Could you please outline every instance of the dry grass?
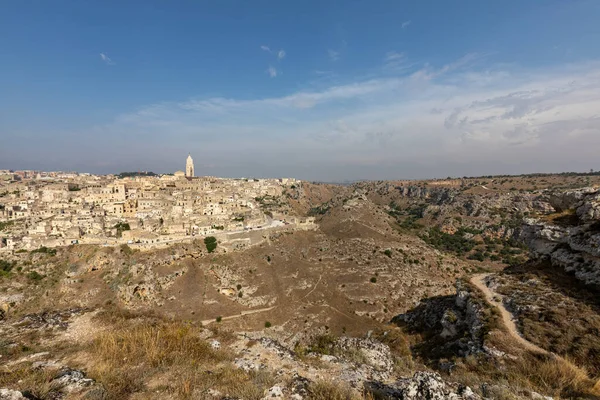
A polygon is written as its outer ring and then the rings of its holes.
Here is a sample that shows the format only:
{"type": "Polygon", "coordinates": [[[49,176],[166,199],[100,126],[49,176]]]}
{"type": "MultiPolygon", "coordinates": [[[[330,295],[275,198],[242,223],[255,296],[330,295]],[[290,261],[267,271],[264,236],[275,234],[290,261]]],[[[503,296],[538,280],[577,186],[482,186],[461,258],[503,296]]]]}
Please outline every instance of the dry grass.
{"type": "Polygon", "coordinates": [[[188,369],[178,376],[176,384],[176,394],[181,398],[196,398],[196,395],[210,389],[215,389],[227,396],[237,398],[252,400],[258,400],[263,398],[266,390],[276,382],[273,377],[268,371],[254,371],[246,372],[230,365],[226,365],[214,370],[207,371],[188,369]]]}
{"type": "Polygon", "coordinates": [[[535,355],[526,352],[518,360],[495,360],[479,358],[471,356],[457,363],[457,367],[453,373],[452,378],[477,389],[483,383],[492,381],[500,385],[504,385],[510,388],[512,393],[523,393],[532,390],[559,398],[597,398],[600,394],[600,384],[598,378],[591,378],[585,369],[578,367],[568,360],[552,356],[535,355]]]}
{"type": "Polygon", "coordinates": [[[101,333],[93,342],[92,351],[105,362],[116,366],[145,364],[154,367],[162,367],[189,362],[203,362],[208,360],[221,361],[225,359],[224,354],[213,350],[207,342],[199,338],[196,329],[180,323],[143,323],[127,329],[101,333]]]}
{"type": "Polygon", "coordinates": [[[317,381],[311,384],[308,389],[309,391],[308,400],[355,400],[372,399],[372,395],[368,394],[364,396],[360,396],[353,391],[349,386],[339,383],[331,381],[327,381],[321,380],[322,381],[317,381]]]}
{"type": "Polygon", "coordinates": [[[57,374],[57,369],[48,369],[32,368],[31,365],[20,364],[12,367],[6,366],[0,369],[0,387],[29,392],[33,397],[42,399],[47,397],[54,388],[51,381],[57,374]]]}
{"type": "Polygon", "coordinates": [[[579,221],[577,214],[576,216],[575,208],[566,210],[547,215],[540,216],[540,219],[545,222],[556,225],[565,227],[574,226],[578,225],[579,221]]]}
{"type": "Polygon", "coordinates": [[[519,329],[526,339],[553,353],[569,357],[575,364],[586,367],[591,374],[600,375],[600,338],[598,334],[600,330],[600,302],[596,291],[584,285],[574,277],[547,263],[536,263],[513,268],[506,274],[501,275],[499,279],[501,284],[497,291],[510,299],[519,311],[517,317],[519,329]]]}
{"type": "Polygon", "coordinates": [[[167,322],[145,317],[123,315],[112,319],[114,329],[101,332],[87,350],[94,363],[88,375],[103,384],[108,393],[107,399],[123,399],[132,394],[158,390],[181,399],[196,398],[208,389],[216,389],[225,395],[251,400],[263,398],[265,392],[274,382],[269,372],[246,372],[236,368],[230,362],[232,357],[227,351],[213,349],[208,343],[199,336],[202,329],[191,325],[179,322],[167,322]]]}

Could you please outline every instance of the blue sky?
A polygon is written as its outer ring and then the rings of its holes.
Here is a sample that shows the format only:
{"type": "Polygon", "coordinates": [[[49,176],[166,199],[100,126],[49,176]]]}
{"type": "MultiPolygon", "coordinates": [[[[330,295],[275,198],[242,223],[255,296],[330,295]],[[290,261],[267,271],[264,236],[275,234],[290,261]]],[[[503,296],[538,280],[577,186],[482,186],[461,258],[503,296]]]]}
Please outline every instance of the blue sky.
{"type": "Polygon", "coordinates": [[[310,180],[395,179],[600,168],[597,156],[600,140],[600,2],[587,0],[555,1],[225,1],[6,1],[0,7],[0,168],[86,171],[104,173],[141,169],[167,173],[182,168],[188,152],[193,154],[199,174],[226,176],[293,176],[310,180]]]}

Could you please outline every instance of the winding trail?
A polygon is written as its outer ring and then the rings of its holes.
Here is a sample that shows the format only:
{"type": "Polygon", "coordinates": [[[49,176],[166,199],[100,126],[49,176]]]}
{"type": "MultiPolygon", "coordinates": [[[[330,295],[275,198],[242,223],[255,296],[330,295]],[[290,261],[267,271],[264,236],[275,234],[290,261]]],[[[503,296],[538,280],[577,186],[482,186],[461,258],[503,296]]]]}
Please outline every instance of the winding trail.
{"type": "MultiPolygon", "coordinates": [[[[237,314],[221,318],[221,321],[229,320],[239,318],[243,316],[269,311],[277,307],[275,306],[271,306],[273,307],[243,311],[237,314]]],[[[216,322],[216,319],[211,319],[207,320],[204,320],[201,322],[203,327],[213,322],[216,322]]]]}
{"type": "Polygon", "coordinates": [[[484,281],[486,277],[493,274],[487,273],[474,275],[469,281],[484,293],[486,301],[491,305],[498,308],[501,314],[503,322],[509,333],[521,346],[530,351],[545,354],[553,354],[532,343],[521,336],[514,321],[512,314],[507,310],[501,300],[499,301],[495,300],[500,297],[492,291],[485,283],[484,281]]]}

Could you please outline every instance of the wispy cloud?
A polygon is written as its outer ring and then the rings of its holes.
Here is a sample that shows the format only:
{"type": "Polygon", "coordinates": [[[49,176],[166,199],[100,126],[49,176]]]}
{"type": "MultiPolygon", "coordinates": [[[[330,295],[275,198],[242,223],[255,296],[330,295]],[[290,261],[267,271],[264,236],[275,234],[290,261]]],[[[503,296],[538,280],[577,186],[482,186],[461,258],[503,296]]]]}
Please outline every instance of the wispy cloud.
{"type": "MultiPolygon", "coordinates": [[[[286,54],[285,50],[281,49],[278,51],[273,51],[269,46],[263,45],[261,47],[262,50],[267,52],[272,55],[279,61],[283,60],[286,56],[286,54]]],[[[281,74],[281,71],[270,65],[267,69],[266,71],[272,79],[273,78],[274,78],[281,74]]]]}
{"type": "Polygon", "coordinates": [[[277,69],[275,67],[271,66],[268,67],[267,72],[271,78],[273,78],[277,77],[278,73],[279,73],[277,69]]]}
{"type": "Polygon", "coordinates": [[[447,73],[467,68],[471,66],[477,61],[487,57],[487,54],[473,53],[469,53],[464,56],[456,60],[445,65],[441,68],[437,69],[428,64],[427,64],[417,71],[413,73],[411,77],[416,80],[431,80],[447,73]]]}
{"type": "Polygon", "coordinates": [[[401,25],[401,29],[405,29],[406,28],[411,24],[411,20],[406,20],[408,21],[404,21],[401,25]]]}
{"type": "Polygon", "coordinates": [[[385,54],[384,61],[384,68],[388,70],[393,71],[397,73],[403,70],[411,69],[414,65],[414,63],[409,62],[405,53],[398,52],[394,51],[390,51],[385,54]]]}
{"type": "Polygon", "coordinates": [[[385,57],[385,61],[387,62],[401,60],[406,58],[405,54],[403,53],[399,53],[395,51],[390,51],[386,53],[385,57]]]}
{"type": "MultiPolygon", "coordinates": [[[[473,175],[566,169],[588,170],[596,165],[600,138],[600,63],[586,63],[559,68],[527,70],[501,65],[474,63],[474,56],[469,55],[440,66],[429,65],[419,74],[349,81],[315,90],[302,90],[285,96],[256,99],[216,98],[195,99],[174,103],[159,103],[116,118],[113,123],[96,128],[91,137],[116,138],[124,131],[130,132],[124,141],[152,143],[135,159],[127,158],[131,163],[160,158],[163,150],[173,153],[190,151],[216,167],[210,174],[251,175],[291,175],[309,179],[388,178],[473,175]],[[174,132],[175,136],[163,143],[166,134],[174,132]],[[228,149],[217,153],[206,149],[228,149]],[[155,144],[165,143],[165,150],[155,144]]],[[[92,162],[113,157],[114,148],[99,143],[97,152],[88,155],[92,162]]],[[[389,61],[401,60],[400,53],[389,53],[389,61]]],[[[266,72],[273,77],[279,76],[278,70],[271,66],[266,72]]]]}
{"type": "Polygon", "coordinates": [[[329,48],[328,53],[329,58],[331,61],[335,61],[339,60],[340,56],[340,53],[337,51],[330,49],[329,48]]]}
{"type": "Polygon", "coordinates": [[[99,53],[101,60],[105,62],[108,65],[115,65],[115,64],[112,59],[108,57],[105,53],[99,53]]]}

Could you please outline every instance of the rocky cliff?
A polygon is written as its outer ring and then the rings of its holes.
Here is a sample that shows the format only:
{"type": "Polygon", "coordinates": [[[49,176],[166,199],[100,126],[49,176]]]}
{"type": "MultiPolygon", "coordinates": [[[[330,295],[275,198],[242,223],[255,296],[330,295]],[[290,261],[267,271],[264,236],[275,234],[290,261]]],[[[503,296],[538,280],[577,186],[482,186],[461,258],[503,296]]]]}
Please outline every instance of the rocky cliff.
{"type": "Polygon", "coordinates": [[[548,202],[557,212],[552,218],[540,219],[526,219],[519,236],[529,247],[533,257],[542,260],[548,260],[555,266],[563,268],[567,272],[572,273],[580,280],[589,285],[600,287],[600,190],[592,188],[586,188],[573,191],[551,193],[548,197],[548,202]]]}

